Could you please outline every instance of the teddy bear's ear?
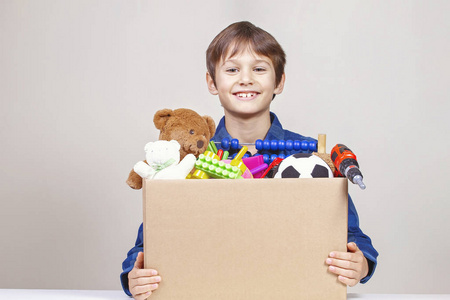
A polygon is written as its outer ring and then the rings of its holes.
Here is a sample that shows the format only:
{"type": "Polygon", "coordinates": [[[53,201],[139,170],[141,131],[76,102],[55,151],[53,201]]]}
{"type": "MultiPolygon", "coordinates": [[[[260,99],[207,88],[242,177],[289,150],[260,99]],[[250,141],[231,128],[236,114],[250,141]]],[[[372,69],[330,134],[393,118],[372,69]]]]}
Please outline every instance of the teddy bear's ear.
{"type": "Polygon", "coordinates": [[[144,148],[145,152],[149,152],[148,151],[151,147],[153,143],[154,142],[148,142],[145,146],[145,150],[144,148]]]}
{"type": "Polygon", "coordinates": [[[160,130],[164,127],[166,123],[173,114],[173,110],[169,109],[164,109],[160,110],[155,113],[153,121],[155,126],[158,130],[160,130]]]}
{"type": "Polygon", "coordinates": [[[212,138],[214,136],[216,128],[214,120],[209,116],[206,115],[204,116],[203,117],[207,124],[209,128],[210,134],[210,138],[212,138]]]}
{"type": "Polygon", "coordinates": [[[170,143],[176,145],[178,151],[179,149],[180,151],[181,146],[179,142],[176,140],[170,140],[170,143]]]}

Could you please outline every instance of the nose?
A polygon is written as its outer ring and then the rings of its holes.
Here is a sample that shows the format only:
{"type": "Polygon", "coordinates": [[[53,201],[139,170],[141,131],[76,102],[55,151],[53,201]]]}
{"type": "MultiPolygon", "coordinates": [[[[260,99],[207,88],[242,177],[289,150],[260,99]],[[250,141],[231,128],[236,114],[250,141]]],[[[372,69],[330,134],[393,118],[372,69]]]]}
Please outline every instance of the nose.
{"type": "Polygon", "coordinates": [[[204,144],[204,142],[200,140],[198,141],[197,142],[197,146],[198,148],[202,148],[204,144]]]}
{"type": "Polygon", "coordinates": [[[245,69],[241,70],[239,82],[240,85],[246,85],[253,84],[253,78],[251,70],[250,70],[245,69]]]}

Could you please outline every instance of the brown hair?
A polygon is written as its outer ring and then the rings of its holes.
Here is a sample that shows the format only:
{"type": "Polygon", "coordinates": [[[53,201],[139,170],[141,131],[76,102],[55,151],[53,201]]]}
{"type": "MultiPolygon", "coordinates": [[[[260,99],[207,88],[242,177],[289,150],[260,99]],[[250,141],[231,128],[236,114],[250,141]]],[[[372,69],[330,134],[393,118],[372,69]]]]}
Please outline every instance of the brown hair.
{"type": "Polygon", "coordinates": [[[260,28],[247,21],[243,21],[241,22],[233,23],[223,30],[213,39],[206,52],[207,69],[215,84],[215,74],[216,64],[228,54],[230,47],[234,45],[234,47],[230,53],[230,57],[235,55],[246,47],[250,47],[256,54],[268,57],[272,62],[274,66],[276,77],[276,86],[278,86],[281,81],[286,61],[286,55],[282,48],[272,35],[260,28]]]}

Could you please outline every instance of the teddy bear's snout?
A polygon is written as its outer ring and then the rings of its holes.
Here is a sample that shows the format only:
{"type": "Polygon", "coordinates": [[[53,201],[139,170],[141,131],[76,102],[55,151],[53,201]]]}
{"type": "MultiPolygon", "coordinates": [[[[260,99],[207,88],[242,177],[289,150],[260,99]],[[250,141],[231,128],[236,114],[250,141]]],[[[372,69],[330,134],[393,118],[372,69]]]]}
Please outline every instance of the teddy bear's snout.
{"type": "Polygon", "coordinates": [[[191,153],[195,155],[196,156],[200,154],[205,150],[204,147],[206,146],[205,141],[200,139],[201,140],[193,141],[190,143],[186,143],[183,148],[184,148],[187,153],[191,153]]]}

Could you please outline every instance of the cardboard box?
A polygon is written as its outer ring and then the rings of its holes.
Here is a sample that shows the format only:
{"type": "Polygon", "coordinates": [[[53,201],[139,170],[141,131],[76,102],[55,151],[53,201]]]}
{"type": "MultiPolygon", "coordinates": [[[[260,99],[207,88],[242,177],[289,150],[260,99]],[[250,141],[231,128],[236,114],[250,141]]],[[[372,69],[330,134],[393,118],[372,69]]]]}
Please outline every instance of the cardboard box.
{"type": "Polygon", "coordinates": [[[163,279],[158,290],[152,295],[152,299],[177,300],[187,299],[204,300],[253,300],[275,299],[279,300],[300,299],[346,299],[346,286],[337,281],[337,276],[328,272],[325,261],[330,251],[346,251],[347,235],[347,178],[322,179],[255,179],[233,180],[218,179],[200,180],[147,180],[144,185],[144,240],[145,268],[156,268],[163,279]]]}

